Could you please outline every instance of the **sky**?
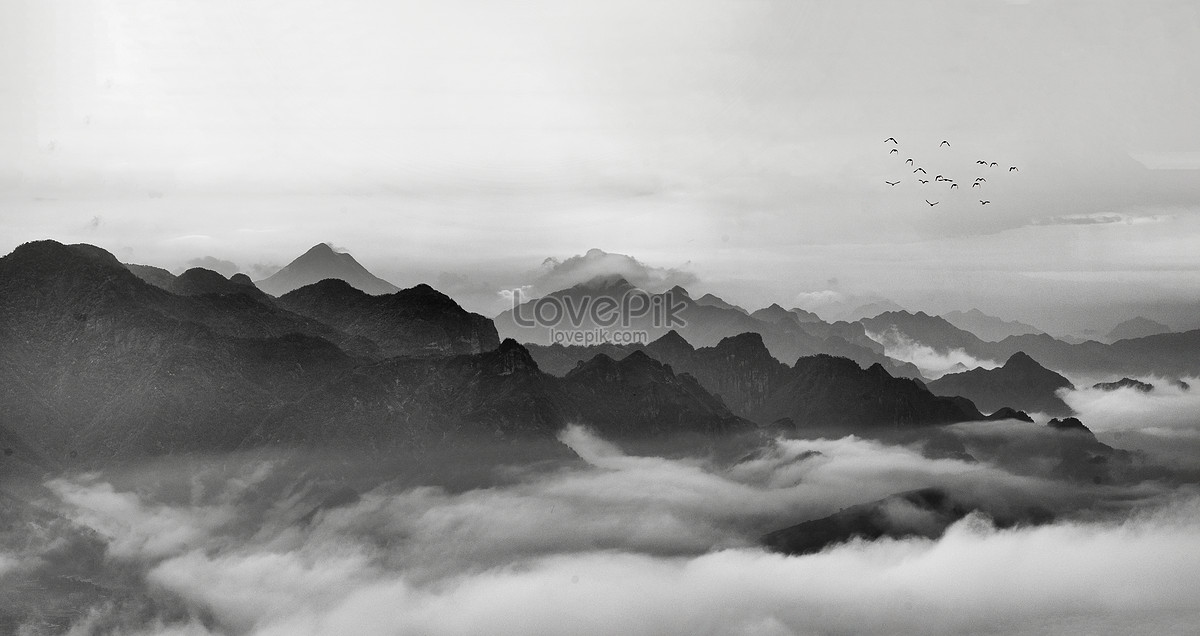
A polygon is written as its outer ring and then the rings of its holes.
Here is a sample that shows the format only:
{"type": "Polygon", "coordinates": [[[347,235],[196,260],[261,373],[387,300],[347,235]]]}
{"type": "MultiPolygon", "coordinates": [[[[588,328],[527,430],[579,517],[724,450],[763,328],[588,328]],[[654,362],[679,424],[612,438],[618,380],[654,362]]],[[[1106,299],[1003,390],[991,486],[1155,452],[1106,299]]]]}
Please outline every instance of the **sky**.
{"type": "Polygon", "coordinates": [[[504,290],[531,285],[546,268],[596,248],[633,257],[653,270],[681,273],[696,296],[709,291],[751,308],[823,297],[888,297],[916,311],[979,308],[1009,318],[1102,329],[1146,304],[1195,302],[1200,276],[1200,46],[1200,8],[1194,2],[937,0],[907,2],[744,0],[445,2],[201,0],[0,0],[0,252],[42,237],[100,245],[124,260],[173,269],[221,259],[259,279],[319,242],[331,242],[397,285],[428,282],[489,316],[504,308],[504,290]],[[943,172],[962,187],[916,182],[943,172]]]}

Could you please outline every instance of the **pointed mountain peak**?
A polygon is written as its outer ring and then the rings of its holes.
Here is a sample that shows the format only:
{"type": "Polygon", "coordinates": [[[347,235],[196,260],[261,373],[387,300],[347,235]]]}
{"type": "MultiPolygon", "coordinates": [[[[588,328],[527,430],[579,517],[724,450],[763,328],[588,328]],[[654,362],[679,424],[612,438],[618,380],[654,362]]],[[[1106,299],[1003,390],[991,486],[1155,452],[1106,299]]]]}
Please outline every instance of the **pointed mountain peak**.
{"type": "Polygon", "coordinates": [[[711,293],[706,293],[698,299],[693,300],[697,305],[714,307],[729,310],[734,310],[746,315],[750,314],[747,310],[739,306],[732,304],[717,296],[711,293]]]}
{"type": "Polygon", "coordinates": [[[679,285],[675,285],[666,292],[673,297],[691,298],[689,293],[686,289],[679,285]]]}
{"type": "Polygon", "coordinates": [[[1004,366],[1012,365],[1017,367],[1026,366],[1041,366],[1030,356],[1022,351],[1017,351],[1009,357],[1004,366]]]}
{"type": "Polygon", "coordinates": [[[301,287],[327,279],[339,279],[362,291],[373,295],[388,294],[400,291],[398,287],[372,274],[349,254],[336,252],[327,243],[319,243],[294,260],[282,269],[271,276],[258,282],[260,289],[277,297],[301,287]]]}
{"type": "Polygon", "coordinates": [[[656,350],[668,349],[674,351],[683,350],[690,351],[694,351],[694,347],[680,334],[673,329],[648,345],[647,346],[656,350]]]}

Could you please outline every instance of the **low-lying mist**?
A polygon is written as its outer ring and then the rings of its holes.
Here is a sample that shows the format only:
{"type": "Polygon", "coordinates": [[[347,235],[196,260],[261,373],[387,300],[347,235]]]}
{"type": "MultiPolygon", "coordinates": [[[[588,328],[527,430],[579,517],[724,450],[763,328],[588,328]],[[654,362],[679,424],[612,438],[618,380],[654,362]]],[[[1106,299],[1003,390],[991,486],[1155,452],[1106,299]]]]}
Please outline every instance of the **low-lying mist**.
{"type": "Polygon", "coordinates": [[[992,369],[1001,365],[996,361],[974,357],[962,349],[953,349],[941,352],[932,347],[916,341],[894,328],[881,333],[866,332],[867,336],[882,345],[886,356],[904,362],[908,362],[916,366],[924,377],[935,380],[945,375],[979,368],[992,369]]]}
{"type": "Polygon", "coordinates": [[[18,633],[236,635],[379,634],[796,634],[1123,633],[1132,629],[1183,632],[1200,619],[1200,601],[1191,588],[1200,573],[1200,492],[1190,486],[1151,481],[1099,484],[1058,479],[1052,472],[1012,472],[989,460],[929,459],[918,448],[861,439],[771,440],[730,460],[717,451],[672,458],[635,456],[579,427],[569,427],[559,437],[568,454],[527,453],[518,462],[450,451],[436,461],[449,473],[472,461],[475,478],[465,481],[339,455],[301,450],[171,459],[51,479],[42,491],[8,504],[17,513],[0,535],[0,625],[18,633]],[[936,486],[998,510],[1035,505],[1053,512],[1055,522],[997,529],[983,513],[970,514],[937,538],[853,540],[804,557],[771,553],[757,545],[762,534],[903,491],[936,486]]]}

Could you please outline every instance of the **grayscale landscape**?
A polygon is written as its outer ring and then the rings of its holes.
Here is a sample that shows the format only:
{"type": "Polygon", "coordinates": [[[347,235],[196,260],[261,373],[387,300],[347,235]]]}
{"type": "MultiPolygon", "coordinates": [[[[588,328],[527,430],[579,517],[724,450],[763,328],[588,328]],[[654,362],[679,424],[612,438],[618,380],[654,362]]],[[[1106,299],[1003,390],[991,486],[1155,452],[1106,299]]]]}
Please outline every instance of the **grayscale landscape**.
{"type": "Polygon", "coordinates": [[[1044,0],[525,2],[113,2],[0,0],[0,633],[18,636],[631,635],[1194,634],[1200,617],[1200,139],[1200,6],[1182,0],[1067,2],[1044,0]]]}

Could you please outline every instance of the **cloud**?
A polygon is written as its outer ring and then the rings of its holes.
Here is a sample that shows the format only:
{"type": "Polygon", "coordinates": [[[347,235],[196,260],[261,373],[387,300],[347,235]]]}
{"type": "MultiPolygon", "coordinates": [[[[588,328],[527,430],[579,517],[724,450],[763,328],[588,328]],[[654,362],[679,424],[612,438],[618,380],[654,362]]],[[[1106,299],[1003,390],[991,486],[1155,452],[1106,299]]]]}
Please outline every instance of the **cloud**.
{"type": "Polygon", "coordinates": [[[631,256],[615,253],[609,253],[594,247],[582,255],[576,255],[563,260],[551,257],[544,261],[531,285],[541,294],[563,289],[604,276],[621,276],[633,285],[654,292],[660,292],[677,285],[686,287],[699,281],[695,275],[683,269],[659,267],[648,265],[631,256]]]}
{"type": "Polygon", "coordinates": [[[894,359],[914,364],[926,378],[936,379],[948,374],[978,368],[992,369],[1001,365],[995,361],[974,357],[961,348],[950,349],[944,353],[940,352],[929,346],[913,340],[893,327],[882,333],[867,332],[867,336],[883,345],[885,355],[894,359]]]}
{"type": "Polygon", "coordinates": [[[547,557],[513,567],[460,575],[434,585],[416,585],[402,574],[365,568],[356,556],[332,554],[310,563],[295,555],[210,557],[195,553],[166,562],[151,573],[153,582],[204,607],[223,625],[257,635],[356,634],[816,634],[825,633],[914,634],[1011,633],[1120,633],[1132,630],[1187,632],[1200,606],[1191,584],[1200,569],[1200,508],[1194,496],[1124,522],[1074,523],[999,531],[977,515],[957,523],[939,540],[856,542],[806,557],[779,556],[752,549],[728,549],[680,559],[598,551],[547,557]]]}
{"type": "MultiPolygon", "coordinates": [[[[1079,415],[1093,431],[1110,433],[1137,431],[1172,437],[1200,437],[1200,392],[1194,388],[1184,389],[1174,381],[1159,377],[1141,378],[1155,387],[1151,392],[1143,392],[1130,387],[1109,391],[1087,387],[1061,393],[1062,397],[1079,415]]],[[[1185,378],[1185,382],[1191,387],[1198,386],[1196,378],[1185,378]]]]}
{"type": "Polygon", "coordinates": [[[1089,225],[1122,223],[1127,224],[1136,224],[1162,221],[1164,217],[1157,215],[1141,215],[1106,213],[1092,213],[1088,214],[1075,214],[1045,217],[1032,220],[1030,224],[1035,226],[1052,225],[1089,225]]]}
{"type": "MultiPolygon", "coordinates": [[[[1196,611],[1198,602],[1183,583],[1200,573],[1200,510],[1194,491],[1168,496],[1164,487],[1095,486],[1014,474],[985,462],[925,458],[913,448],[860,439],[773,440],[734,461],[718,461],[707,454],[669,458],[633,455],[577,426],[560,435],[578,458],[499,466],[479,486],[432,485],[431,480],[358,482],[380,468],[357,459],[301,452],[186,458],[51,481],[52,506],[108,547],[86,577],[103,585],[119,581],[120,598],[153,598],[154,602],[102,601],[77,615],[76,633],[229,634],[648,634],[970,633],[1004,625],[1006,631],[1154,624],[1170,630],[1196,611]],[[1061,515],[1054,526],[997,530],[979,516],[950,527],[943,538],[848,543],[805,558],[769,554],[756,546],[760,534],[903,491],[932,485],[997,507],[1041,505],[1061,515]],[[330,492],[351,483],[362,496],[330,503],[330,492]],[[1163,581],[1166,590],[1147,590],[1138,580],[1163,581]]],[[[888,513],[920,523],[919,511],[893,507],[888,513]]]]}
{"type": "Polygon", "coordinates": [[[236,263],[227,260],[223,260],[212,256],[206,256],[192,259],[187,262],[188,267],[198,267],[208,269],[219,273],[228,278],[242,270],[236,263]]]}

